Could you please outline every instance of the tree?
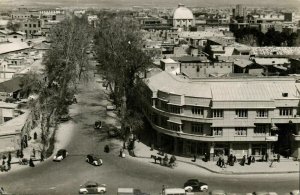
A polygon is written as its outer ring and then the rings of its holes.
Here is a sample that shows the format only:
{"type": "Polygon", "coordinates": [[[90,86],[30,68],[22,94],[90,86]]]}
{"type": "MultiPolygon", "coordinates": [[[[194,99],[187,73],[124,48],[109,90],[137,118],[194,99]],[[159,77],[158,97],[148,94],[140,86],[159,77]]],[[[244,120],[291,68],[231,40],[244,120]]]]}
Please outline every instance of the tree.
{"type": "Polygon", "coordinates": [[[105,14],[101,13],[99,28],[95,34],[95,47],[100,65],[99,67],[105,79],[107,80],[110,92],[113,94],[114,102],[119,110],[119,115],[121,122],[124,137],[124,141],[126,140],[129,134],[139,128],[142,124],[139,112],[140,112],[136,99],[138,96],[139,81],[139,76],[146,71],[148,67],[152,64],[150,53],[143,50],[143,43],[141,31],[136,21],[130,17],[120,14],[108,17],[105,14]]]}
{"type": "Polygon", "coordinates": [[[89,67],[87,54],[87,50],[92,37],[89,27],[84,17],[80,19],[75,17],[70,19],[67,19],[58,24],[51,30],[50,35],[51,44],[49,49],[44,57],[43,62],[45,68],[42,76],[38,76],[35,74],[29,74],[22,79],[23,93],[27,95],[34,93],[39,98],[31,100],[30,109],[31,107],[31,112],[25,126],[27,131],[39,125],[41,128],[42,142],[43,146],[42,150],[43,154],[49,147],[49,142],[55,133],[51,134],[50,128],[57,125],[58,119],[61,116],[68,113],[69,100],[73,98],[77,90],[76,83],[82,78],[87,78],[87,74],[86,71],[89,67]]]}
{"type": "Polygon", "coordinates": [[[9,20],[7,24],[6,28],[13,31],[14,32],[18,31],[21,26],[22,25],[18,22],[15,22],[11,20],[9,20]]]}

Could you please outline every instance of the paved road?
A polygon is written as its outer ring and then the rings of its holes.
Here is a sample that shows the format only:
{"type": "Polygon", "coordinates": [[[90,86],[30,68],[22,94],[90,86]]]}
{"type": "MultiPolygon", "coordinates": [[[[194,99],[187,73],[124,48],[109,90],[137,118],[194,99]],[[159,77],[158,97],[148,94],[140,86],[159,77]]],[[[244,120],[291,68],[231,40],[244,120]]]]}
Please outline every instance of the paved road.
{"type": "Polygon", "coordinates": [[[107,117],[105,110],[105,95],[96,82],[91,82],[82,86],[78,99],[79,103],[72,106],[78,106],[80,113],[72,117],[74,122],[76,123],[73,137],[67,148],[70,154],[66,159],[59,163],[47,161],[34,168],[30,168],[11,173],[7,175],[0,175],[0,185],[5,187],[8,191],[18,194],[78,194],[79,185],[88,180],[94,180],[108,185],[108,195],[115,195],[118,187],[132,187],[139,188],[146,192],[153,194],[158,194],[163,184],[172,187],[181,187],[184,182],[190,178],[197,178],[208,183],[211,189],[223,189],[232,192],[252,192],[256,190],[264,190],[275,191],[282,194],[298,187],[299,181],[297,175],[284,175],[244,176],[226,176],[209,174],[196,168],[194,172],[181,172],[149,163],[143,163],[131,158],[120,159],[117,154],[120,147],[116,146],[116,151],[108,154],[103,152],[104,145],[111,140],[106,139],[106,134],[95,131],[92,124],[98,118],[103,118],[107,117]],[[103,157],[104,165],[100,167],[93,167],[85,162],[85,155],[89,153],[98,153],[103,157]]]}

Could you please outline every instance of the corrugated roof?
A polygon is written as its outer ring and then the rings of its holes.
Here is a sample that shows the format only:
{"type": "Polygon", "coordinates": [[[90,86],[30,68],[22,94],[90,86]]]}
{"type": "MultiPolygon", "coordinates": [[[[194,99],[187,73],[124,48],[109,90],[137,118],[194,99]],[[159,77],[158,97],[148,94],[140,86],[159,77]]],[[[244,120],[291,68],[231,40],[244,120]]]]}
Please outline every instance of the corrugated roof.
{"type": "Polygon", "coordinates": [[[170,58],[167,59],[161,59],[162,62],[167,63],[175,63],[177,62],[170,58]]]}
{"type": "Polygon", "coordinates": [[[276,65],[285,64],[289,64],[289,60],[286,58],[256,58],[254,59],[257,64],[264,65],[276,65]]]}
{"type": "Polygon", "coordinates": [[[21,115],[6,122],[0,125],[0,135],[5,135],[12,134],[21,133],[21,129],[22,129],[26,121],[27,117],[29,113],[27,110],[26,112],[21,115]]]}
{"type": "Polygon", "coordinates": [[[30,48],[30,46],[28,46],[28,44],[24,42],[16,42],[12,43],[0,44],[0,54],[3,54],[11,52],[18,51],[30,48]]]}
{"type": "Polygon", "coordinates": [[[151,90],[156,91],[160,90],[161,91],[183,95],[195,97],[211,98],[211,93],[210,86],[206,83],[201,84],[190,82],[189,82],[187,78],[186,80],[178,78],[175,78],[176,76],[171,75],[164,71],[161,72],[151,77],[146,81],[151,90]]]}
{"type": "Polygon", "coordinates": [[[0,92],[12,93],[13,92],[17,91],[21,89],[20,85],[21,83],[21,79],[23,78],[19,77],[15,77],[10,80],[5,81],[1,83],[0,84],[0,92]]]}
{"type": "Polygon", "coordinates": [[[283,81],[283,80],[278,81],[274,80],[255,80],[257,79],[243,81],[239,80],[228,80],[227,82],[222,79],[220,80],[216,79],[212,81],[192,81],[187,78],[185,79],[175,75],[171,75],[164,71],[151,77],[146,81],[151,90],[155,91],[159,90],[165,92],[194,97],[210,98],[215,101],[272,101],[276,99],[299,99],[300,83],[295,83],[295,80],[291,80],[293,79],[283,81]],[[287,97],[283,97],[283,93],[287,93],[289,95],[287,97]]]}
{"type": "Polygon", "coordinates": [[[247,66],[251,65],[253,62],[249,60],[245,59],[238,59],[234,61],[234,65],[236,65],[240,67],[245,68],[247,66]]]}

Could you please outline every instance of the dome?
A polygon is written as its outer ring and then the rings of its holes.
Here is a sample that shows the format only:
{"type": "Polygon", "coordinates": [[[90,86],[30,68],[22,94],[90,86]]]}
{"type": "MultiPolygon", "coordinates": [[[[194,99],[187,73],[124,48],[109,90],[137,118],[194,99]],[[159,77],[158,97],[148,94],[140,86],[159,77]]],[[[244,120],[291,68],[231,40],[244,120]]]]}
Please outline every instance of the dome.
{"type": "Polygon", "coordinates": [[[192,11],[184,6],[183,4],[179,4],[178,6],[179,7],[175,9],[173,13],[173,19],[194,19],[194,17],[192,11]]]}

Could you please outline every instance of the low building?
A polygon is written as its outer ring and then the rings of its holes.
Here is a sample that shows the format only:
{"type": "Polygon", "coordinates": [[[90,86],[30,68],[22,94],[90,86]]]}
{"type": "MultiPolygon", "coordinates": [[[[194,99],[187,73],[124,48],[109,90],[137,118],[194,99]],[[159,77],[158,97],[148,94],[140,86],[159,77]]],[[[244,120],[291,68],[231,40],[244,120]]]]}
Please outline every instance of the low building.
{"type": "Polygon", "coordinates": [[[26,121],[28,114],[28,112],[25,112],[19,116],[14,118],[11,120],[4,123],[0,125],[0,153],[15,152],[21,149],[22,132],[21,134],[21,132],[24,125],[26,121]]]}
{"type": "Polygon", "coordinates": [[[241,78],[237,77],[212,79],[207,78],[203,79],[190,79],[181,75],[173,75],[164,71],[145,79],[146,91],[143,95],[143,108],[146,117],[155,131],[153,134],[153,142],[168,152],[186,156],[203,156],[205,153],[210,154],[210,160],[216,159],[218,155],[223,154],[227,155],[234,154],[237,158],[241,158],[245,155],[253,155],[257,159],[261,159],[263,155],[267,154],[270,156],[274,153],[279,153],[283,155],[291,155],[298,158],[300,157],[300,113],[299,105],[300,101],[300,85],[297,81],[297,78],[289,77],[245,77],[241,78]]]}

